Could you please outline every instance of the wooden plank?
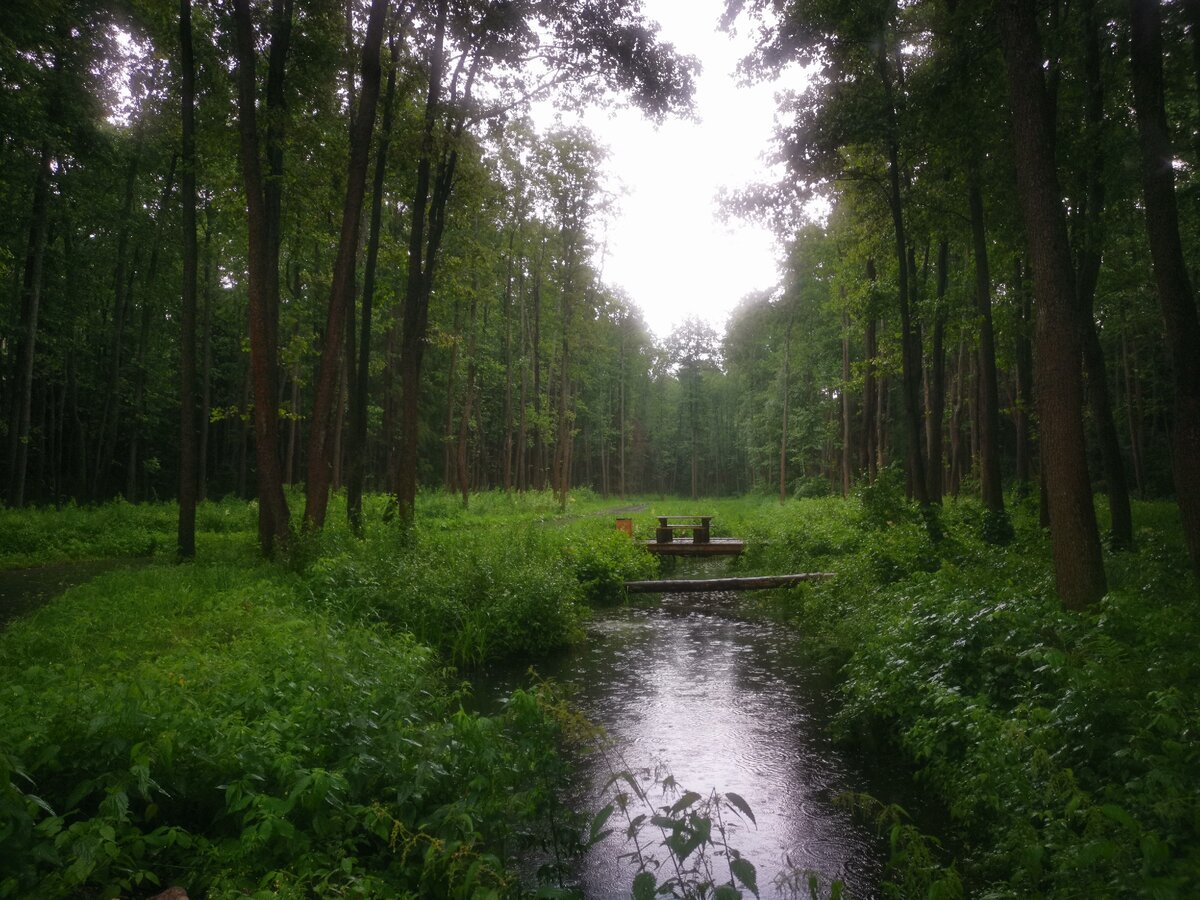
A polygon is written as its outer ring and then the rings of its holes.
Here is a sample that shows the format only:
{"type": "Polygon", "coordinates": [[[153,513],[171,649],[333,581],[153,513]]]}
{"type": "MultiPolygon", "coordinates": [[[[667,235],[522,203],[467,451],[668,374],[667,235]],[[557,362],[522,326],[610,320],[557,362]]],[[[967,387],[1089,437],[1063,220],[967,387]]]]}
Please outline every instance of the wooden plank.
{"type": "Polygon", "coordinates": [[[686,592],[754,590],[788,586],[804,582],[834,577],[835,573],[796,573],[786,575],[677,580],[661,580],[625,582],[625,589],[631,593],[675,593],[686,592]]]}
{"type": "Polygon", "coordinates": [[[727,538],[715,538],[707,542],[697,543],[689,541],[648,541],[643,544],[650,553],[683,556],[738,555],[744,551],[745,543],[739,540],[727,538]]]}

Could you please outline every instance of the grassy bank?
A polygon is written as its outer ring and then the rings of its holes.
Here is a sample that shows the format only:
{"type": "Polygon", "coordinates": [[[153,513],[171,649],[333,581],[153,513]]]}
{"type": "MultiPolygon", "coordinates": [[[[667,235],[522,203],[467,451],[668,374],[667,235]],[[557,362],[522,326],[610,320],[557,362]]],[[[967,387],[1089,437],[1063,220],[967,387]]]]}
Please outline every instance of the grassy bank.
{"type": "MultiPolygon", "coordinates": [[[[587,603],[618,597],[621,578],[645,573],[648,564],[602,520],[577,513],[559,518],[548,497],[482,498],[474,513],[434,509],[444,500],[432,496],[416,530],[406,535],[378,524],[363,543],[349,536],[336,518],[322,538],[301,541],[287,560],[267,565],[255,556],[253,508],[243,503],[208,504],[201,512],[200,561],[182,566],[162,561],[101,576],[14,623],[0,637],[0,897],[148,896],[160,885],[183,884],[193,896],[510,896],[521,891],[512,860],[535,851],[551,864],[541,879],[552,886],[578,843],[578,822],[559,802],[566,772],[557,755],[559,725],[539,692],[517,692],[497,717],[464,714],[453,664],[538,654],[576,637],[587,603]]],[[[56,534],[46,553],[53,560],[167,553],[174,523],[169,506],[118,506],[28,513],[29,529],[16,529],[17,514],[6,512],[0,547],[7,563],[35,561],[28,534],[56,534]]]]}

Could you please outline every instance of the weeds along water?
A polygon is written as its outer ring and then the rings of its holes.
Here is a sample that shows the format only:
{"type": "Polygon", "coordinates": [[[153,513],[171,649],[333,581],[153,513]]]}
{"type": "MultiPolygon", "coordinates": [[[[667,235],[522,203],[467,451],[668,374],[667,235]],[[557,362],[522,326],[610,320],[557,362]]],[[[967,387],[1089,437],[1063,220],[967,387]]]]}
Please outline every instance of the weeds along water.
{"type": "MultiPolygon", "coordinates": [[[[0,569],[91,559],[149,558],[141,569],[108,571],[11,623],[0,637],[0,897],[149,896],[156,885],[183,884],[195,896],[516,896],[532,886],[512,863],[538,850],[549,895],[569,882],[572,860],[615,821],[616,807],[597,831],[564,801],[574,774],[558,749],[571,725],[559,702],[539,688],[518,691],[497,712],[465,712],[461,676],[492,660],[530,661],[580,640],[592,609],[619,601],[622,580],[652,576],[655,564],[599,514],[619,504],[581,493],[564,513],[548,495],[474,497],[468,511],[454,497],[422,495],[416,529],[405,534],[382,524],[383,498],[368,499],[366,541],[351,538],[335,503],[326,534],[299,541],[288,556],[268,565],[254,553],[254,505],[232,500],[201,505],[198,563],[173,565],[175,509],[167,503],[0,513],[0,569]]],[[[1173,504],[1135,504],[1137,551],[1106,554],[1111,593],[1091,612],[1067,615],[1053,597],[1047,544],[1031,500],[1011,504],[1013,535],[1003,545],[974,501],[947,502],[934,530],[904,500],[902,486],[888,475],[853,499],[684,501],[650,497],[633,517],[638,537],[650,537],[654,514],[714,514],[714,534],[748,541],[735,572],[836,571],[835,580],[744,597],[739,603],[803,641],[806,655],[839,674],[832,737],[854,748],[866,738],[917,767],[917,787],[948,809],[955,842],[942,850],[892,806],[847,798],[887,842],[880,890],[899,896],[1196,896],[1200,891],[1199,792],[1200,598],[1186,565],[1173,504]]],[[[734,792],[757,814],[766,808],[727,783],[670,813],[692,786],[682,777],[666,815],[693,837],[734,792]]],[[[726,887],[749,893],[747,883],[728,870],[726,887]]]]}

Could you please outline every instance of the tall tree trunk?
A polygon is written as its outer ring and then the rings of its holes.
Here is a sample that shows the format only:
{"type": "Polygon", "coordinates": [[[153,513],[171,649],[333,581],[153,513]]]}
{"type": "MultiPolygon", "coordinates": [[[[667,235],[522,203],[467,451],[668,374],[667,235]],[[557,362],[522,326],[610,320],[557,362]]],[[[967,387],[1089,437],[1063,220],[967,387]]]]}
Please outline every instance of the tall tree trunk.
{"type": "Polygon", "coordinates": [[[1103,252],[1103,216],[1105,193],[1103,174],[1105,138],[1104,131],[1104,95],[1101,71],[1101,43],[1096,0],[1091,0],[1084,9],[1084,36],[1086,89],[1085,116],[1089,131],[1089,151],[1085,157],[1085,195],[1080,216],[1083,235],[1076,276],[1076,296],[1079,313],[1087,391],[1100,449],[1111,518],[1111,537],[1113,549],[1129,549],[1133,543],[1132,517],[1127,477],[1114,419],[1105,359],[1097,331],[1094,315],[1094,301],[1103,252]]]}
{"type": "Polygon", "coordinates": [[[1141,435],[1143,416],[1140,400],[1140,387],[1136,378],[1136,361],[1129,345],[1126,323],[1122,315],[1122,366],[1125,392],[1126,412],[1135,482],[1140,497],[1145,498],[1146,489],[1143,465],[1142,439],[1141,435]]]}
{"type": "Polygon", "coordinates": [[[501,450],[502,458],[502,469],[501,482],[503,490],[507,493],[512,490],[512,459],[514,444],[512,407],[513,391],[511,318],[513,276],[513,243],[510,236],[508,268],[503,309],[504,330],[503,345],[505,380],[502,413],[503,437],[501,450]]]}
{"type": "MultiPolygon", "coordinates": [[[[249,0],[233,0],[236,31],[240,153],[247,208],[249,325],[251,352],[250,380],[254,399],[254,425],[260,509],[259,538],[263,552],[268,555],[288,543],[290,534],[289,512],[282,484],[278,450],[278,414],[274,387],[276,359],[274,326],[272,318],[271,284],[278,284],[277,266],[270,266],[272,234],[260,162],[256,103],[257,87],[255,73],[256,48],[249,0]]],[[[272,58],[274,62],[276,43],[272,40],[272,58]]]]}
{"type": "Polygon", "coordinates": [[[1188,550],[1194,572],[1200,578],[1200,322],[1180,238],[1169,131],[1165,112],[1161,13],[1157,0],[1130,0],[1131,20],[1132,82],[1141,149],[1145,218],[1153,268],[1173,369],[1175,393],[1172,445],[1172,460],[1175,488],[1188,550]]]}
{"type": "MultiPolygon", "coordinates": [[[[981,495],[984,506],[994,516],[1004,517],[1004,506],[999,453],[999,395],[991,305],[991,286],[987,251],[983,201],[979,172],[973,165],[968,175],[968,188],[975,275],[975,297],[979,326],[978,371],[978,407],[981,495]]],[[[986,530],[987,535],[996,539],[1008,537],[1009,529],[1005,520],[986,530]]]]}
{"type": "Polygon", "coordinates": [[[862,428],[863,451],[863,467],[866,472],[868,483],[874,483],[877,473],[877,444],[878,440],[877,415],[879,400],[876,372],[877,336],[876,313],[874,291],[876,279],[874,260],[868,259],[866,266],[866,273],[870,286],[870,293],[866,314],[864,375],[863,430],[862,428]]]}
{"type": "Polygon", "coordinates": [[[782,412],[778,484],[779,498],[781,505],[787,500],[787,447],[788,443],[790,387],[790,344],[792,328],[794,323],[794,308],[786,327],[782,376],[782,412]]]}
{"type": "Polygon", "coordinates": [[[1025,497],[1030,490],[1032,467],[1032,454],[1030,420],[1033,409],[1033,360],[1031,336],[1032,322],[1032,311],[1029,293],[1025,287],[1021,257],[1016,257],[1014,264],[1013,292],[1017,308],[1017,319],[1015,356],[1016,398],[1014,417],[1016,437],[1016,473],[1019,495],[1025,497]]]}
{"type": "Polygon", "coordinates": [[[843,305],[842,316],[842,378],[841,393],[842,437],[841,471],[843,496],[849,497],[852,485],[853,469],[852,428],[851,423],[852,407],[849,387],[851,379],[850,326],[849,311],[843,305]]]}
{"type": "Polygon", "coordinates": [[[380,238],[385,174],[393,121],[396,87],[397,49],[395,39],[389,39],[389,70],[383,105],[383,117],[376,153],[366,257],[364,269],[361,329],[356,373],[351,394],[351,455],[347,484],[347,513],[350,526],[354,534],[362,535],[362,499],[366,467],[369,372],[374,291],[380,238]]]}
{"type": "Polygon", "coordinates": [[[524,289],[521,295],[520,328],[520,387],[519,392],[516,455],[516,468],[517,490],[523,494],[528,488],[528,475],[529,471],[528,460],[527,419],[529,376],[529,349],[528,328],[524,289]]]}
{"type": "MultiPolygon", "coordinates": [[[[351,130],[346,192],[320,366],[316,387],[309,435],[305,517],[306,527],[315,530],[323,528],[327,508],[331,473],[330,422],[337,396],[335,392],[339,367],[342,363],[342,342],[348,318],[352,320],[356,261],[369,155],[381,80],[380,55],[386,5],[385,0],[372,0],[363,47],[361,87],[357,111],[351,130]]],[[[353,372],[354,360],[347,360],[348,368],[353,372]]]]}
{"type": "Polygon", "coordinates": [[[931,502],[940,503],[942,499],[945,467],[943,438],[946,390],[944,337],[947,314],[945,294],[948,283],[948,241],[944,238],[939,241],[937,259],[936,305],[934,313],[934,326],[931,351],[929,421],[927,447],[928,468],[927,479],[931,502]]]}
{"type": "Polygon", "coordinates": [[[876,55],[877,70],[885,92],[887,116],[887,146],[889,197],[898,270],[898,291],[901,320],[902,382],[907,443],[907,469],[912,485],[914,498],[923,509],[929,507],[929,496],[926,484],[922,446],[921,407],[920,402],[921,356],[912,316],[912,301],[908,242],[903,213],[899,151],[899,129],[893,92],[893,75],[889,67],[885,45],[881,42],[876,55]]]}
{"type": "Polygon", "coordinates": [[[999,0],[997,6],[1012,109],[1018,193],[1026,229],[1038,303],[1036,377],[1043,467],[1047,485],[1052,549],[1058,594],[1067,609],[1081,609],[1098,600],[1106,591],[1106,582],[1086,461],[1082,409],[1081,356],[1069,246],[1055,167],[1052,123],[1044,80],[1036,14],[1032,0],[999,0]]]}
{"type": "Polygon", "coordinates": [[[456,463],[458,486],[462,496],[464,510],[469,505],[470,477],[468,468],[469,430],[475,386],[476,366],[476,336],[477,286],[473,284],[469,318],[469,333],[467,353],[467,370],[462,413],[459,421],[456,445],[456,463]]]}
{"type": "Polygon", "coordinates": [[[203,292],[203,335],[200,424],[197,457],[197,499],[202,502],[207,498],[209,444],[210,433],[212,354],[212,264],[211,237],[211,207],[205,207],[205,230],[203,292]]]}
{"type": "Polygon", "coordinates": [[[542,425],[546,404],[542,395],[541,362],[541,294],[543,267],[546,251],[546,244],[544,240],[540,248],[533,289],[533,299],[534,305],[532,346],[533,362],[533,404],[538,414],[535,418],[533,427],[534,437],[533,472],[532,483],[535,490],[542,491],[545,486],[545,447],[546,439],[545,430],[542,425]]]}
{"type": "Polygon", "coordinates": [[[119,394],[122,346],[125,316],[128,306],[128,294],[131,281],[128,264],[129,244],[133,203],[141,150],[141,132],[140,127],[134,145],[135,149],[126,172],[123,202],[118,233],[114,280],[114,298],[111,341],[109,351],[109,376],[101,403],[100,415],[95,437],[96,455],[91,495],[98,498],[104,473],[111,460],[112,450],[109,436],[111,431],[115,443],[117,410],[119,406],[119,394]]]}
{"type": "Polygon", "coordinates": [[[619,440],[619,496],[624,499],[626,492],[626,338],[627,313],[622,312],[620,322],[619,389],[619,407],[618,418],[619,440]]]}
{"type": "Polygon", "coordinates": [[[181,186],[183,241],[183,281],[181,293],[179,517],[177,535],[177,552],[182,559],[195,557],[195,519],[197,499],[197,447],[195,426],[196,372],[196,332],[198,251],[196,231],[196,160],[194,130],[194,107],[195,85],[191,22],[191,0],[180,0],[180,64],[182,72],[181,98],[182,158],[181,186]]]}
{"type": "Polygon", "coordinates": [[[24,506],[32,403],[33,376],[40,302],[43,280],[44,259],[48,233],[51,166],[51,153],[48,141],[43,139],[33,194],[28,243],[21,293],[20,347],[18,356],[16,386],[10,429],[8,501],[11,506],[18,508],[24,506]]]}
{"type": "MultiPolygon", "coordinates": [[[[443,106],[442,83],[446,68],[445,34],[448,15],[448,0],[438,0],[434,17],[434,36],[429,61],[429,75],[409,234],[407,279],[405,291],[401,356],[402,432],[401,450],[395,481],[397,486],[396,505],[403,521],[411,522],[414,516],[417,479],[420,378],[428,324],[428,309],[444,230],[446,209],[455,181],[458,156],[457,146],[466,125],[461,114],[446,138],[446,144],[434,168],[435,131],[443,106]]],[[[476,53],[458,100],[467,101],[482,58],[476,53]]],[[[467,54],[462,54],[454,82],[467,60],[467,54]]]]}
{"type": "Polygon", "coordinates": [[[128,449],[125,497],[130,504],[138,501],[138,486],[141,474],[139,462],[140,444],[145,426],[145,398],[147,382],[147,362],[151,325],[155,310],[152,306],[157,296],[157,276],[166,212],[174,191],[179,157],[173,152],[154,219],[154,230],[151,245],[150,262],[145,277],[145,289],[140,311],[141,315],[134,369],[134,393],[130,421],[130,439],[128,449]]]}

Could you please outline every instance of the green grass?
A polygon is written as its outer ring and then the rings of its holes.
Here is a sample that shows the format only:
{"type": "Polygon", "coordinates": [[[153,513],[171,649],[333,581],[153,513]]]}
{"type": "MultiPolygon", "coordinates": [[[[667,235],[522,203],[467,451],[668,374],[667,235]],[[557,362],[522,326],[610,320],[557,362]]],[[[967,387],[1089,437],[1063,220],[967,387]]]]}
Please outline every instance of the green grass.
{"type": "Polygon", "coordinates": [[[193,896],[391,895],[418,887],[440,897],[469,888],[513,890],[507,859],[523,845],[541,840],[551,821],[560,770],[553,758],[556,728],[533,695],[518,695],[498,719],[461,714],[453,681],[435,653],[401,632],[360,624],[314,608],[306,596],[303,577],[271,566],[217,565],[159,566],[101,576],[10,627],[0,644],[0,897],[114,896],[170,883],[185,884],[193,896]]]}

